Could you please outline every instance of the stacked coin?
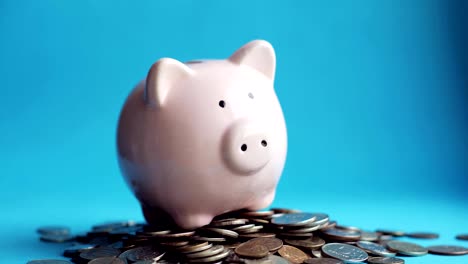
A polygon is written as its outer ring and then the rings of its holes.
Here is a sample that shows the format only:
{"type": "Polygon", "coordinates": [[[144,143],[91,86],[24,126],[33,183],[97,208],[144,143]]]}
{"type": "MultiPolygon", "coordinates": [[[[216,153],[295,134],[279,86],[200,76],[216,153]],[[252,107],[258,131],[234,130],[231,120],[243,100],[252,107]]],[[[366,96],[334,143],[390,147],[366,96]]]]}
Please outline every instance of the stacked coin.
{"type": "MultiPolygon", "coordinates": [[[[404,260],[396,256],[421,256],[427,254],[459,255],[468,254],[468,248],[456,246],[439,245],[427,248],[411,243],[399,241],[396,238],[404,236],[415,238],[433,239],[439,236],[436,234],[423,232],[411,233],[390,230],[364,231],[356,227],[342,226],[330,220],[328,215],[323,213],[307,213],[289,209],[276,208],[266,211],[237,211],[218,216],[208,225],[195,230],[181,230],[173,223],[162,223],[151,226],[131,221],[124,221],[101,224],[93,227],[88,233],[72,237],[67,227],[46,227],[38,229],[42,241],[53,242],[65,242],[73,240],[77,243],[66,249],[63,254],[75,263],[108,264],[122,264],[133,263],[137,264],[160,263],[234,263],[257,264],[289,263],[294,264],[305,263],[309,264],[320,263],[336,264],[343,263],[357,263],[366,261],[370,263],[404,263],[404,260]]],[[[29,263],[68,263],[61,260],[36,260],[29,263]]]]}

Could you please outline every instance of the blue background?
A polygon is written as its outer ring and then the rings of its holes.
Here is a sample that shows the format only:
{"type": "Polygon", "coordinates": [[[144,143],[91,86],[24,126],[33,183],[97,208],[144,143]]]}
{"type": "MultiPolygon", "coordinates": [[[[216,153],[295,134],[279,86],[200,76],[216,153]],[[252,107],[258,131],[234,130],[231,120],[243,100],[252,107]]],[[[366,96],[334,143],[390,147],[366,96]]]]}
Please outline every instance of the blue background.
{"type": "MultiPolygon", "coordinates": [[[[40,243],[35,232],[37,226],[51,224],[70,225],[75,232],[82,232],[98,222],[119,219],[143,220],[139,206],[122,179],[116,162],[115,133],[119,111],[128,93],[137,82],[145,76],[151,64],[161,57],[172,57],[182,61],[199,58],[225,58],[246,42],[259,38],[269,40],[276,49],[278,66],[275,87],[285,114],[289,137],[289,153],[274,205],[328,213],[341,224],[356,226],[371,230],[378,228],[441,232],[441,239],[434,241],[420,241],[424,245],[447,243],[468,246],[468,242],[454,240],[455,233],[468,233],[468,109],[468,42],[467,1],[131,1],[0,1],[0,155],[1,177],[0,257],[2,263],[24,263],[29,259],[57,256],[65,246],[40,243]]],[[[407,263],[468,263],[468,256],[458,257],[425,256],[421,258],[407,258],[407,263]]]]}

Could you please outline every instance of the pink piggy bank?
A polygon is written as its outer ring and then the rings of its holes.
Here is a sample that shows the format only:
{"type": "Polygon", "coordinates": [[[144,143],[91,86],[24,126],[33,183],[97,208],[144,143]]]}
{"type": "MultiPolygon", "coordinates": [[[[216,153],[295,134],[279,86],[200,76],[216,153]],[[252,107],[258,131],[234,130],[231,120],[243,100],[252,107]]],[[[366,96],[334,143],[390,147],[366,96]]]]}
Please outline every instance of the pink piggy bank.
{"type": "Polygon", "coordinates": [[[149,223],[155,223],[161,214],[169,215],[180,228],[193,229],[209,224],[215,216],[227,212],[242,209],[257,210],[269,206],[274,199],[276,187],[284,167],[287,150],[287,132],[281,107],[273,87],[276,61],[274,49],[267,41],[255,40],[243,46],[226,60],[200,60],[183,63],[169,58],[162,58],[151,67],[146,79],[139,83],[127,98],[120,115],[117,134],[117,142],[119,165],[126,181],[142,205],[144,216],[149,223]]]}

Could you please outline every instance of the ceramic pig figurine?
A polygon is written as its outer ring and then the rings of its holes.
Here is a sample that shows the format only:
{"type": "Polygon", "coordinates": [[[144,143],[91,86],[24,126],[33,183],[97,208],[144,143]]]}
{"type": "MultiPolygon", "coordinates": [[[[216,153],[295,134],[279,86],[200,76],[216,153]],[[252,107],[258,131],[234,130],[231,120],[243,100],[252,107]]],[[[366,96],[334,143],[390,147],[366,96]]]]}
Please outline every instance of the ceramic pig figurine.
{"type": "Polygon", "coordinates": [[[218,214],[241,209],[257,210],[269,206],[274,199],[276,187],[284,167],[287,149],[287,132],[281,107],[273,87],[276,61],[274,49],[267,41],[257,40],[244,45],[225,60],[202,60],[183,63],[169,58],[162,58],[151,67],[146,79],[139,83],[127,98],[120,115],[117,134],[117,142],[119,165],[127,183],[141,203],[146,220],[150,223],[155,223],[161,214],[169,215],[180,228],[193,229],[206,225],[218,214]]]}

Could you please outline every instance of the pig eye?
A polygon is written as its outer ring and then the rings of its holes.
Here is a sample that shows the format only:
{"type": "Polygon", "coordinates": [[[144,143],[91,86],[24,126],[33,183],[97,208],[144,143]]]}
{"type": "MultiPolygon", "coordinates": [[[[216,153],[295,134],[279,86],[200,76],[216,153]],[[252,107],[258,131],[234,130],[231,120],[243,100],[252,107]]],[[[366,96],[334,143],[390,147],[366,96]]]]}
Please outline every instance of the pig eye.
{"type": "Polygon", "coordinates": [[[248,95],[252,100],[254,97],[252,93],[250,92],[249,91],[248,95]]]}
{"type": "Polygon", "coordinates": [[[224,108],[226,103],[225,102],[224,100],[220,100],[219,102],[219,106],[222,108],[224,108]]]}

